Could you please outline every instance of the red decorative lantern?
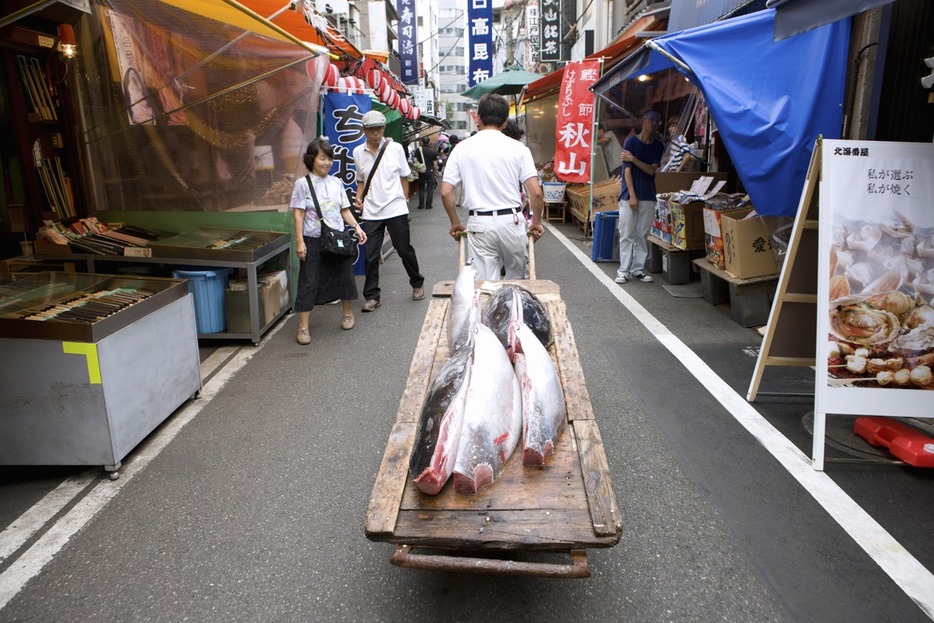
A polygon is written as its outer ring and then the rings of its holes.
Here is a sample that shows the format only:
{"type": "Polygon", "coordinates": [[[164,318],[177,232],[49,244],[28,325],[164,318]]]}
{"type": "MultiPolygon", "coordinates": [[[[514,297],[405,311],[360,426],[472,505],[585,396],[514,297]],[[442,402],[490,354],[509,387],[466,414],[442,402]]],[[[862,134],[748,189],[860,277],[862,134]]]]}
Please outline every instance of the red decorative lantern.
{"type": "Polygon", "coordinates": [[[421,115],[421,111],[419,107],[415,106],[413,106],[411,112],[411,117],[409,117],[413,120],[417,120],[419,119],[421,115]]]}
{"type": "Polygon", "coordinates": [[[407,98],[401,98],[399,104],[399,112],[408,119],[409,114],[411,110],[411,104],[407,98]]]}
{"type": "Polygon", "coordinates": [[[332,88],[337,86],[340,77],[338,68],[333,64],[329,64],[325,74],[324,83],[327,86],[332,88]]]}
{"type": "Polygon", "coordinates": [[[367,83],[371,89],[378,93],[382,82],[382,74],[379,70],[374,68],[366,72],[367,83]]]}

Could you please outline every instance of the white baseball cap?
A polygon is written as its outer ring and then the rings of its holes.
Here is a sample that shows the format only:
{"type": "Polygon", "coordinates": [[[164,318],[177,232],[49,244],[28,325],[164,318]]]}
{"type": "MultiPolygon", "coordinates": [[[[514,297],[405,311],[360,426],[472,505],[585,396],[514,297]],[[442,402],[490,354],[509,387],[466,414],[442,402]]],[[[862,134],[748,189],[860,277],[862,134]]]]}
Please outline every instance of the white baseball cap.
{"type": "Polygon", "coordinates": [[[386,119],[383,114],[374,110],[372,110],[365,113],[362,118],[362,126],[365,128],[381,127],[386,125],[386,119]]]}

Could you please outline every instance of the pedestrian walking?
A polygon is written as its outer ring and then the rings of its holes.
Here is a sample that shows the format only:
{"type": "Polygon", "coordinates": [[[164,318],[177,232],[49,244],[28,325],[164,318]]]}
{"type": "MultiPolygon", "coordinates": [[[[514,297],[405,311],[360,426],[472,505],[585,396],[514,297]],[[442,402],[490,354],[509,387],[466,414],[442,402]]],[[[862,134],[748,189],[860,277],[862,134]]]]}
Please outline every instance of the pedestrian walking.
{"type": "Polygon", "coordinates": [[[441,199],[451,223],[449,233],[456,241],[463,232],[467,233],[469,258],[480,280],[499,280],[504,269],[506,279],[524,279],[527,263],[528,232],[537,240],[544,232],[541,220],[544,203],[542,190],[530,150],[520,142],[503,135],[509,112],[508,102],[499,94],[486,94],[478,102],[479,131],[452,150],[446,164],[441,187],[441,199]],[[463,204],[468,210],[467,225],[463,225],[457,213],[454,190],[459,184],[464,188],[463,204]],[[531,207],[531,223],[523,219],[520,185],[525,187],[531,207]]]}
{"type": "Polygon", "coordinates": [[[293,214],[296,239],[296,252],[300,262],[299,277],[295,309],[299,315],[299,327],[296,338],[299,344],[306,345],[310,343],[309,323],[311,311],[315,305],[325,304],[340,299],[343,313],[340,327],[345,330],[353,329],[355,321],[350,302],[359,298],[353,273],[353,260],[320,253],[322,229],[318,214],[319,209],[323,220],[330,228],[343,229],[345,223],[355,229],[361,243],[366,243],[367,237],[354,216],[346,193],[340,180],[329,174],[334,158],[333,148],[325,139],[317,138],[309,142],[302,160],[310,174],[295,181],[290,203],[293,214]]]}
{"type": "Polygon", "coordinates": [[[414,157],[419,162],[424,164],[425,171],[419,174],[419,202],[418,209],[433,209],[433,196],[436,185],[437,161],[437,152],[431,148],[427,137],[422,137],[420,145],[414,157]]]}
{"type": "Polygon", "coordinates": [[[371,312],[381,306],[379,272],[383,237],[388,233],[408,275],[410,284],[413,289],[412,300],[424,300],[424,276],[420,273],[415,251],[410,242],[409,211],[407,203],[408,189],[408,177],[411,172],[403,146],[384,137],[386,121],[385,116],[376,110],[363,114],[362,123],[366,141],[354,149],[353,156],[356,165],[357,187],[355,205],[362,213],[364,230],[368,240],[366,247],[363,312],[371,312]]]}
{"type": "Polygon", "coordinates": [[[641,132],[626,139],[621,155],[623,175],[618,207],[619,213],[618,225],[620,236],[620,263],[615,282],[623,285],[632,278],[647,283],[652,282],[653,278],[645,273],[645,263],[648,255],[647,238],[654,214],[656,199],[655,174],[659,167],[665,146],[658,138],[658,131],[661,120],[659,113],[653,110],[648,110],[640,116],[641,132]]]}

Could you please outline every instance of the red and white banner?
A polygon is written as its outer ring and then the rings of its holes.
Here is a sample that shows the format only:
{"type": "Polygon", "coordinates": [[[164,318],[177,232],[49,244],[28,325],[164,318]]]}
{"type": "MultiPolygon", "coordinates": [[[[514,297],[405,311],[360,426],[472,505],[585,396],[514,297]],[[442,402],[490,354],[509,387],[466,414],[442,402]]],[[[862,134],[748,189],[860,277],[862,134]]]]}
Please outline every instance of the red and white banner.
{"type": "Polygon", "coordinates": [[[572,62],[565,66],[558,104],[556,130],[556,149],[554,161],[554,170],[558,178],[566,182],[586,182],[590,180],[591,159],[594,142],[593,133],[594,94],[588,89],[600,76],[600,59],[572,62]]]}

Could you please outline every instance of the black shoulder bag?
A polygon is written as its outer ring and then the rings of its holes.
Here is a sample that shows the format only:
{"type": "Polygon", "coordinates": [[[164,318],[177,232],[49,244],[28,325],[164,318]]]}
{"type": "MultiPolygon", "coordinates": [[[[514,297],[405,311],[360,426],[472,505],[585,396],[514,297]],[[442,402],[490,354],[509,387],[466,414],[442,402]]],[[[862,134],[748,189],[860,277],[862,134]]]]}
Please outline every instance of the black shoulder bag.
{"type": "Polygon", "coordinates": [[[341,259],[356,257],[357,253],[358,239],[355,232],[342,229],[333,229],[328,225],[323,217],[313,184],[309,174],[306,179],[314,203],[321,229],[321,254],[334,256],[341,259]]]}

